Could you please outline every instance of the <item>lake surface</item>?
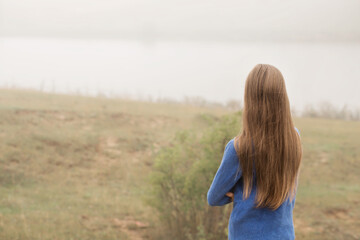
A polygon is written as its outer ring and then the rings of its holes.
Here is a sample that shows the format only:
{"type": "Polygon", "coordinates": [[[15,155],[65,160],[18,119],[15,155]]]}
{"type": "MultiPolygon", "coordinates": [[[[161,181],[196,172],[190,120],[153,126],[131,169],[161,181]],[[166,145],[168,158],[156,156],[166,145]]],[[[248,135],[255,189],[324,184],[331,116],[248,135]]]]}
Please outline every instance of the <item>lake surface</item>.
{"type": "Polygon", "coordinates": [[[0,87],[28,87],[49,91],[78,93],[95,95],[99,93],[145,99],[170,98],[181,100],[185,96],[199,96],[212,101],[226,102],[231,99],[242,100],[246,76],[256,63],[269,63],[279,68],[284,75],[291,105],[301,110],[306,104],[316,104],[326,100],[339,108],[345,104],[352,108],[360,108],[360,43],[299,43],[221,42],[186,42],[166,41],[150,42],[114,40],[9,38],[0,38],[0,87]]]}

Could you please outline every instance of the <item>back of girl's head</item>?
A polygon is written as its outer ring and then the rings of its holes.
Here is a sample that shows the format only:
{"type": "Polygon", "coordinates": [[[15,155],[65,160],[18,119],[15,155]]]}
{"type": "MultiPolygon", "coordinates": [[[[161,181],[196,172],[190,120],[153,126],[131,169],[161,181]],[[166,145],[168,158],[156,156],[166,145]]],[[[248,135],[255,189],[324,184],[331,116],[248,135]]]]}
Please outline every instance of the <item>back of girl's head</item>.
{"type": "Polygon", "coordinates": [[[244,187],[243,196],[245,198],[249,197],[253,184],[253,174],[255,174],[256,180],[256,206],[276,209],[288,198],[293,199],[296,189],[296,182],[302,156],[301,142],[292,120],[289,101],[287,94],[285,82],[281,72],[274,66],[267,64],[257,64],[251,71],[246,79],[244,99],[243,120],[243,126],[242,131],[236,138],[235,145],[240,160],[240,164],[242,171],[244,187]]]}

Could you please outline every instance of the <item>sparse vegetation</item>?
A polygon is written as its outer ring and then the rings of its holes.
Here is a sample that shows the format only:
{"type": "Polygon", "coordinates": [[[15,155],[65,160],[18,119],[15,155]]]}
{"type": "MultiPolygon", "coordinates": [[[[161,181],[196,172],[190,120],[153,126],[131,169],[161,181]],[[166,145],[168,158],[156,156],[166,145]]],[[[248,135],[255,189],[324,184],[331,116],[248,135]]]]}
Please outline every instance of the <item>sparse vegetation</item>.
{"type": "Polygon", "coordinates": [[[205,133],[190,131],[191,130],[179,132],[169,146],[162,149],[156,157],[153,171],[151,177],[153,190],[150,203],[159,212],[161,222],[164,227],[164,234],[163,239],[185,240],[200,239],[214,240],[227,238],[227,220],[231,211],[230,206],[219,208],[213,208],[208,206],[206,198],[206,193],[220,163],[226,143],[239,131],[240,123],[239,125],[240,114],[235,114],[223,117],[218,121],[212,123],[210,129],[206,129],[205,133]]]}

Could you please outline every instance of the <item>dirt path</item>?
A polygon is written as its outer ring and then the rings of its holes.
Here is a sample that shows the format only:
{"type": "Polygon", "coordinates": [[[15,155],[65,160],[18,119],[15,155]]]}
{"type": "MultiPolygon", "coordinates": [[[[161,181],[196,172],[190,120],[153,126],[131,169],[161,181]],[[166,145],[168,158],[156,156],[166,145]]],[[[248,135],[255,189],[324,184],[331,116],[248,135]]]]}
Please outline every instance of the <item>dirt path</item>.
{"type": "Polygon", "coordinates": [[[121,220],[116,218],[113,219],[113,225],[120,228],[120,230],[128,236],[130,240],[143,240],[148,238],[144,234],[144,229],[148,228],[148,224],[147,224],[143,222],[137,221],[129,217],[122,219],[121,220]]]}

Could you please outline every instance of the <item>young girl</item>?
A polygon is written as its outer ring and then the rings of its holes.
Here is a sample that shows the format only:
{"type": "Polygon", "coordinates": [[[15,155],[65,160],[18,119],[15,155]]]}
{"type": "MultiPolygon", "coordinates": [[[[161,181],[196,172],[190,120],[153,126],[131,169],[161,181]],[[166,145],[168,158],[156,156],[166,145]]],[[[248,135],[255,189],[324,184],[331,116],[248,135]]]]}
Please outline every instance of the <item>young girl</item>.
{"type": "Polygon", "coordinates": [[[295,202],[298,174],[302,156],[302,147],[299,130],[294,126],[292,118],[284,79],[280,71],[272,65],[258,63],[248,75],[245,86],[243,117],[243,129],[238,135],[228,142],[225,148],[223,158],[207,194],[208,203],[212,206],[221,206],[233,202],[233,209],[229,220],[228,233],[228,239],[233,240],[251,239],[262,240],[272,239],[281,240],[295,239],[295,235],[292,215],[295,202]]]}

